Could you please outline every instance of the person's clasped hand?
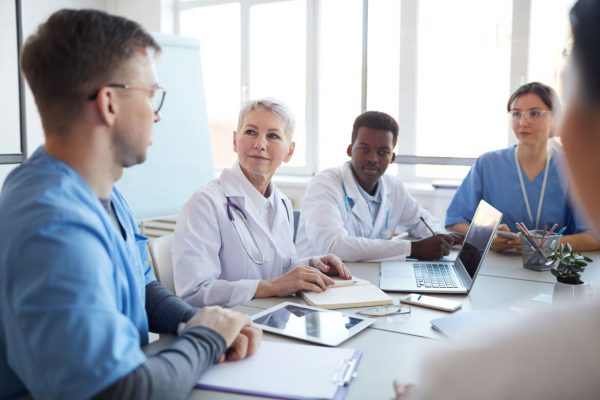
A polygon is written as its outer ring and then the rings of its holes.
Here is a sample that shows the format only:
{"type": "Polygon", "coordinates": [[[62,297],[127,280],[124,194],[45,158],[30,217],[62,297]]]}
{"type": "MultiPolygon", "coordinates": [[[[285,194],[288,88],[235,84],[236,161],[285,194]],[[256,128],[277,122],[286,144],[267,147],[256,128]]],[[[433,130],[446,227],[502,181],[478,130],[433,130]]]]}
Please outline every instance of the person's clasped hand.
{"type": "Polygon", "coordinates": [[[410,400],[414,394],[415,384],[404,384],[397,380],[393,380],[393,385],[395,393],[395,400],[410,400]]]}
{"type": "Polygon", "coordinates": [[[435,260],[440,259],[450,253],[451,246],[454,244],[454,240],[451,236],[444,234],[435,234],[435,235],[419,240],[411,242],[411,252],[410,257],[422,260],[435,260]]]}
{"type": "Polygon", "coordinates": [[[203,326],[212,329],[224,338],[227,349],[226,353],[220,356],[217,362],[241,360],[254,354],[259,346],[262,336],[262,330],[253,324],[249,316],[232,310],[226,309],[216,306],[206,306],[201,309],[186,323],[181,323],[178,328],[179,336],[195,326],[203,326]]]}
{"type": "MultiPolygon", "coordinates": [[[[502,252],[509,250],[515,250],[520,254],[521,248],[521,240],[519,235],[513,239],[503,237],[496,235],[492,243],[491,248],[493,251],[502,252]]],[[[509,232],[510,230],[507,224],[502,224],[498,226],[498,231],[505,231],[509,232]]]]}

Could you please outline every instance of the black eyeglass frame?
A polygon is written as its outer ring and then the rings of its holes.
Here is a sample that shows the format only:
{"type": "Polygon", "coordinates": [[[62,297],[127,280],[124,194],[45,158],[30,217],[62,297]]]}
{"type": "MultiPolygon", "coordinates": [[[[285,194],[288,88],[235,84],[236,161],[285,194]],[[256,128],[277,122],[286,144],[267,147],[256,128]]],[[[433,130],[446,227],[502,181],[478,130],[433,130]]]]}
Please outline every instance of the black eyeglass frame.
{"type": "Polygon", "coordinates": [[[128,90],[140,90],[150,92],[154,92],[153,97],[159,95],[161,96],[157,106],[154,107],[154,114],[158,113],[161,109],[164,103],[164,100],[166,96],[166,91],[163,87],[159,86],[152,88],[145,88],[132,86],[128,84],[114,83],[109,83],[99,88],[93,93],[89,97],[88,95],[88,100],[91,101],[96,99],[102,87],[108,87],[121,89],[128,90]]]}

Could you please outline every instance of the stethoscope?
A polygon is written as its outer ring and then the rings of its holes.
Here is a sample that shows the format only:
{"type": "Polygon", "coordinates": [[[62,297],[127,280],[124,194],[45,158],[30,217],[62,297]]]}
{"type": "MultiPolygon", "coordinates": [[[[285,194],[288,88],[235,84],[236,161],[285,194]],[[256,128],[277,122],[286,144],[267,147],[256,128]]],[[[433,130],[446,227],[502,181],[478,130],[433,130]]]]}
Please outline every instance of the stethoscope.
{"type": "MultiPolygon", "coordinates": [[[[264,265],[269,261],[264,256],[263,252],[247,222],[247,217],[245,213],[238,205],[231,201],[230,197],[225,195],[226,202],[226,211],[229,219],[233,226],[245,252],[252,262],[258,265],[264,265]],[[248,250],[240,232],[235,222],[234,213],[237,213],[242,218],[236,218],[244,224],[245,228],[249,234],[255,247],[257,248],[259,255],[259,260],[253,257],[248,250]]],[[[290,217],[288,208],[283,199],[281,200],[285,209],[288,222],[290,222],[290,217]]]]}

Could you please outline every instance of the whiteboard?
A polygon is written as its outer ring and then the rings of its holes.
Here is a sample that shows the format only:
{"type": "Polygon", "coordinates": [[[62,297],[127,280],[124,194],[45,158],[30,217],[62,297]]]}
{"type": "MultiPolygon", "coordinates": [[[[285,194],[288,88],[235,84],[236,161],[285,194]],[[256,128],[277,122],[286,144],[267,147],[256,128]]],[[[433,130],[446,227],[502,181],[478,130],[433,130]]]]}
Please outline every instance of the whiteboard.
{"type": "Polygon", "coordinates": [[[178,214],[183,205],[196,189],[214,178],[214,171],[200,60],[200,46],[197,40],[172,35],[152,34],[164,50],[156,61],[158,80],[167,92],[161,115],[161,121],[154,125],[152,145],[148,148],[147,159],[143,164],[125,169],[123,177],[115,184],[123,193],[137,219],[150,219],[178,214]]]}
{"type": "Polygon", "coordinates": [[[24,159],[26,149],[25,142],[24,113],[22,83],[19,73],[19,54],[18,50],[20,45],[20,0],[0,1],[0,77],[2,77],[0,95],[0,121],[2,121],[2,129],[0,129],[0,164],[18,163],[24,159]]]}

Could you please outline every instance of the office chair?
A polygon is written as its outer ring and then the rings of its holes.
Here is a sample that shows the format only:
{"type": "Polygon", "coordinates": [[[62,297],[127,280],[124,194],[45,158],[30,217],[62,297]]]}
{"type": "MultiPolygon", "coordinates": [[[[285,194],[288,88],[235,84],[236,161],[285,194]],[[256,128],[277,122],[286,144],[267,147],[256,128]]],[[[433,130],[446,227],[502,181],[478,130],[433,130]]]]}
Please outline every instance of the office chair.
{"type": "Polygon", "coordinates": [[[149,245],[149,250],[157,280],[175,294],[173,272],[173,268],[171,254],[171,246],[173,239],[173,234],[169,234],[164,236],[156,238],[150,240],[149,245]]]}

